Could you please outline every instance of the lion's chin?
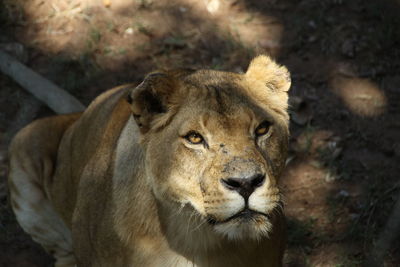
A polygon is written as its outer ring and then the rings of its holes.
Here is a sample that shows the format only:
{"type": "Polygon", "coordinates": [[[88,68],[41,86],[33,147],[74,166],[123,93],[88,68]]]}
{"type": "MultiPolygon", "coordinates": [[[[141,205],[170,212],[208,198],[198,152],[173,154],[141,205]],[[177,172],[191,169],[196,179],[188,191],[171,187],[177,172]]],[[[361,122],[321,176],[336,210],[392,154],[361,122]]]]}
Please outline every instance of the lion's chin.
{"type": "Polygon", "coordinates": [[[231,240],[246,240],[244,239],[259,240],[268,237],[272,229],[272,224],[268,216],[261,214],[253,214],[250,216],[246,215],[240,216],[234,216],[231,218],[222,222],[215,223],[213,227],[216,232],[222,235],[231,240]]]}

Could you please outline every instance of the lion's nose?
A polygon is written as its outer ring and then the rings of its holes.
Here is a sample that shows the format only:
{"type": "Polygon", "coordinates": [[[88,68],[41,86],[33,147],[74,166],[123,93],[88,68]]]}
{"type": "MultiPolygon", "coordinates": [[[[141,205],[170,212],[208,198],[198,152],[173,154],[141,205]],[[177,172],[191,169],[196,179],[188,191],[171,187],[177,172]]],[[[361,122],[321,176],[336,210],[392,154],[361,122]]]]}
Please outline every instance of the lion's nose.
{"type": "Polygon", "coordinates": [[[256,188],[262,186],[265,180],[265,175],[263,174],[259,174],[259,173],[249,177],[237,178],[231,178],[221,179],[221,183],[228,189],[234,191],[236,191],[247,201],[249,197],[254,191],[256,188]]]}

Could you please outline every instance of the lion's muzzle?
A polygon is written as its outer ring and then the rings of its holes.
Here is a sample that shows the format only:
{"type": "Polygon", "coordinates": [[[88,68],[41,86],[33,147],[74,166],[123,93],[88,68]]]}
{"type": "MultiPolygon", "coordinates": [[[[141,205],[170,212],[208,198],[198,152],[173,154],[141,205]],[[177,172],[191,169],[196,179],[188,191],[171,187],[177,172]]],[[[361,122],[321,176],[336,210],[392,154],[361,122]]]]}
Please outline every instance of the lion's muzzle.
{"type": "Polygon", "coordinates": [[[249,196],[253,193],[255,189],[263,185],[265,180],[265,174],[257,173],[255,174],[254,174],[249,177],[237,177],[239,178],[232,177],[220,180],[224,187],[230,190],[238,192],[245,200],[246,204],[248,201],[249,196]]]}
{"type": "Polygon", "coordinates": [[[223,173],[225,177],[219,180],[225,188],[231,191],[235,191],[241,195],[244,199],[247,207],[249,197],[256,189],[264,184],[266,177],[266,173],[260,161],[253,158],[234,157],[224,165],[223,173]]]}

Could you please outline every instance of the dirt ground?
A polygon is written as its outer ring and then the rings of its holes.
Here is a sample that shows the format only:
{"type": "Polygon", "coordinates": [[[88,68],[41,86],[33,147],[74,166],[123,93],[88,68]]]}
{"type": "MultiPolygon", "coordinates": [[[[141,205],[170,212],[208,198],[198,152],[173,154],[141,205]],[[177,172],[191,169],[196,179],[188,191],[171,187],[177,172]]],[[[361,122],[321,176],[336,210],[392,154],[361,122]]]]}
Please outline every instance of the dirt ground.
{"type": "MultiPolygon", "coordinates": [[[[0,5],[0,48],[5,49],[31,68],[68,91],[86,104],[106,89],[127,82],[139,82],[147,72],[161,68],[187,67],[196,68],[204,67],[240,72],[245,71],[249,61],[255,54],[268,53],[292,72],[290,153],[286,171],[281,181],[285,196],[289,235],[285,266],[361,266],[378,239],[400,193],[400,142],[400,2],[393,0],[264,0],[59,0],[1,0],[0,5]]],[[[12,135],[21,127],[36,118],[54,114],[8,78],[0,73],[0,266],[52,266],[52,259],[22,231],[17,224],[8,204],[6,179],[7,167],[7,146],[12,135]]],[[[400,266],[400,241],[398,237],[386,255],[385,266],[400,266]]]]}

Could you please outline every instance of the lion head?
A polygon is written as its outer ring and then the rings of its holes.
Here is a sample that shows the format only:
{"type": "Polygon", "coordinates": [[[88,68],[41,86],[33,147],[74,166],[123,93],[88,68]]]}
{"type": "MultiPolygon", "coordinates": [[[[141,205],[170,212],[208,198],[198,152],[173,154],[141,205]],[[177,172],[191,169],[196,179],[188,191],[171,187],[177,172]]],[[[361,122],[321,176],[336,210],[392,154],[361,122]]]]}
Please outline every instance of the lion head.
{"type": "MultiPolygon", "coordinates": [[[[132,112],[141,133],[141,140],[145,153],[145,165],[147,178],[155,197],[160,204],[172,213],[179,214],[179,209],[189,209],[200,219],[207,228],[229,239],[257,239],[268,236],[272,229],[273,219],[276,213],[281,207],[281,197],[277,182],[285,163],[288,138],[287,92],[290,86],[290,77],[286,68],[278,65],[266,56],[258,56],[251,63],[246,73],[241,74],[211,70],[179,70],[150,73],[141,84],[130,93],[132,112]]],[[[190,217],[186,215],[186,223],[190,223],[190,217]]]]}

